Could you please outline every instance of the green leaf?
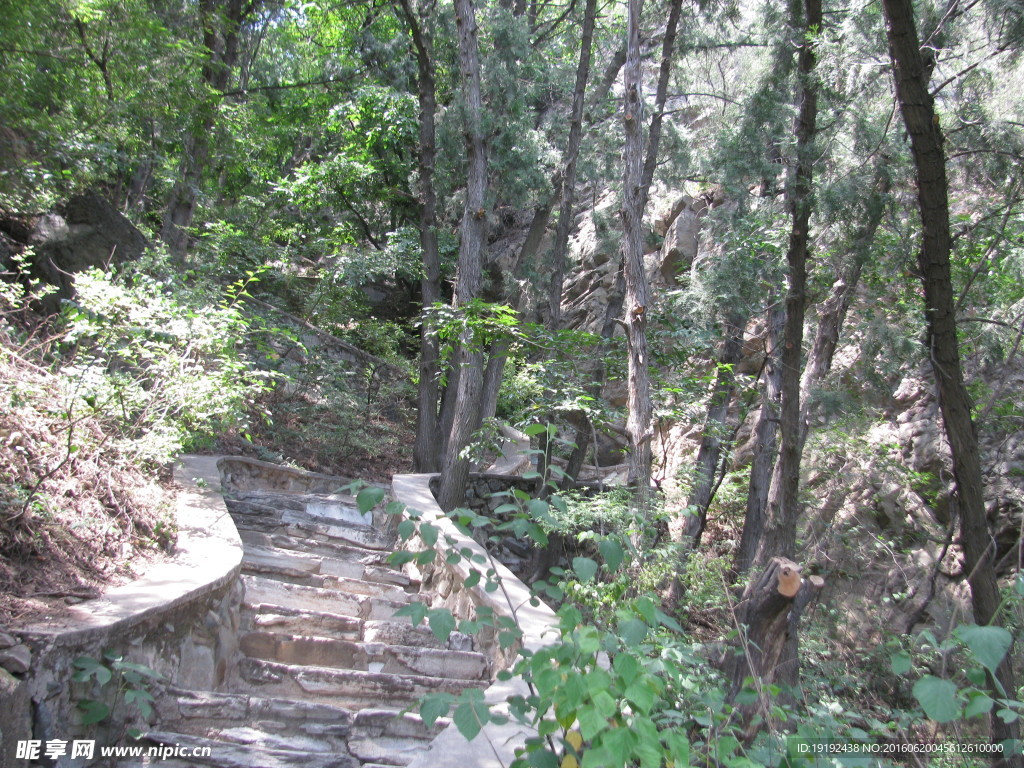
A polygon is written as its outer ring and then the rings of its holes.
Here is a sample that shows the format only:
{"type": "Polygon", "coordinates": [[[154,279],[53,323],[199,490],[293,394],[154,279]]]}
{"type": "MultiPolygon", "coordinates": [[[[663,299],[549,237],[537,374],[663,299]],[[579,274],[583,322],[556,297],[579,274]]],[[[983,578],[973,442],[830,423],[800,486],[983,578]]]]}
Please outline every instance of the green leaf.
{"type": "Polygon", "coordinates": [[[460,733],[468,740],[475,738],[483,727],[490,720],[490,713],[484,698],[483,692],[472,688],[464,691],[456,708],[453,716],[453,720],[460,733]]]}
{"type": "Polygon", "coordinates": [[[577,716],[581,733],[585,741],[590,741],[602,731],[608,728],[609,724],[606,718],[595,708],[591,706],[585,706],[578,709],[577,716]]]}
{"type": "Polygon", "coordinates": [[[638,619],[629,619],[621,622],[618,626],[618,633],[627,646],[633,647],[643,641],[646,637],[648,632],[648,627],[645,622],[638,619]]]}
{"type": "Polygon", "coordinates": [[[451,633],[456,628],[456,622],[454,617],[448,609],[435,609],[430,611],[429,616],[429,626],[434,635],[441,641],[446,641],[451,633]]]}
{"type": "Polygon", "coordinates": [[[598,569],[598,564],[592,559],[585,557],[574,557],[572,562],[573,569],[581,582],[588,582],[592,580],[596,574],[598,569]]]}
{"type": "Polygon", "coordinates": [[[371,486],[363,489],[357,494],[357,505],[361,514],[366,515],[383,500],[386,494],[385,490],[381,488],[371,486]]]}
{"type": "Polygon", "coordinates": [[[421,523],[419,530],[419,535],[423,542],[429,547],[433,547],[437,541],[439,533],[439,529],[434,525],[427,523],[421,523]]]}
{"type": "Polygon", "coordinates": [[[655,702],[655,693],[651,685],[642,678],[635,681],[626,688],[624,694],[627,699],[634,704],[638,711],[646,714],[650,712],[655,702]]]}
{"type": "Polygon", "coordinates": [[[939,723],[949,722],[961,716],[961,709],[956,698],[957,688],[951,681],[941,679],[931,675],[926,675],[916,682],[913,688],[913,694],[920,704],[926,715],[931,719],[939,723]]]}
{"type": "Polygon", "coordinates": [[[1012,636],[1005,628],[996,626],[962,625],[955,630],[957,635],[971,650],[978,662],[994,673],[1014,642],[1012,636]]]}
{"type": "Polygon", "coordinates": [[[415,534],[416,528],[416,523],[408,518],[400,522],[397,527],[397,534],[401,540],[406,541],[410,539],[415,534]]]}
{"type": "Polygon", "coordinates": [[[964,718],[970,718],[990,712],[995,702],[988,696],[984,694],[979,694],[972,697],[964,710],[964,718]]]}
{"type": "Polygon", "coordinates": [[[74,681],[84,682],[94,677],[101,687],[106,685],[112,679],[113,673],[109,668],[94,658],[84,656],[76,658],[73,662],[74,667],[79,670],[73,677],[74,681]]]}
{"type": "Polygon", "coordinates": [[[101,702],[93,700],[84,700],[79,702],[77,706],[83,712],[81,725],[93,725],[101,722],[109,716],[110,712],[110,707],[101,702]]]}
{"type": "Polygon", "coordinates": [[[601,555],[610,570],[613,571],[617,570],[624,560],[625,552],[621,544],[617,541],[613,539],[604,539],[597,544],[601,555]]]}
{"type": "Polygon", "coordinates": [[[471,569],[469,576],[465,579],[464,586],[467,588],[471,588],[475,586],[480,582],[481,577],[481,573],[475,569],[471,569]]]}
{"type": "Polygon", "coordinates": [[[912,667],[912,663],[910,655],[906,652],[900,651],[892,655],[890,659],[890,664],[893,674],[898,675],[906,674],[912,667]]]}
{"type": "Polygon", "coordinates": [[[640,666],[636,658],[628,653],[618,653],[613,660],[613,667],[622,679],[627,685],[633,681],[639,672],[640,666]]]}
{"type": "Polygon", "coordinates": [[[524,434],[531,437],[538,435],[547,431],[547,424],[535,423],[527,426],[522,430],[524,434]]]}
{"type": "Polygon", "coordinates": [[[395,611],[394,617],[409,617],[413,626],[418,626],[426,617],[429,611],[428,607],[424,603],[412,602],[395,611]]]}
{"type": "Polygon", "coordinates": [[[438,718],[447,716],[455,699],[454,695],[444,692],[426,694],[423,698],[420,705],[420,716],[428,728],[432,728],[438,718]]]}

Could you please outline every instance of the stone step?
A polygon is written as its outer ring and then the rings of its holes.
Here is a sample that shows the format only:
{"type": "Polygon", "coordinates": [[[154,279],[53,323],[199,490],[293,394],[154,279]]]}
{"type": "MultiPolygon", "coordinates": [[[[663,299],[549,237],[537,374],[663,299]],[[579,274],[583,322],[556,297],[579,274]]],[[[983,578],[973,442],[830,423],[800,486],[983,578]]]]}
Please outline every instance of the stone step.
{"type": "Polygon", "coordinates": [[[363,640],[364,623],[361,618],[320,611],[309,610],[277,605],[256,604],[246,608],[242,615],[243,626],[254,630],[287,634],[315,634],[319,636],[347,640],[363,640]]]}
{"type": "Polygon", "coordinates": [[[353,578],[316,572],[307,569],[314,563],[297,561],[293,559],[278,559],[270,557],[258,557],[251,559],[243,559],[242,570],[245,574],[262,576],[284,582],[333,590],[355,595],[367,595],[403,601],[408,593],[404,587],[389,583],[377,581],[366,581],[359,577],[353,578]]]}
{"type": "Polygon", "coordinates": [[[466,687],[485,687],[488,681],[397,674],[285,664],[246,657],[238,663],[239,682],[252,694],[292,698],[314,697],[318,701],[352,709],[385,706],[401,708],[415,703],[426,693],[443,691],[457,695],[466,687]]]}
{"type": "Polygon", "coordinates": [[[346,520],[336,520],[329,517],[292,509],[280,510],[265,500],[254,500],[226,497],[226,505],[234,520],[237,528],[269,534],[284,534],[292,537],[310,539],[321,542],[335,542],[377,551],[390,551],[394,543],[394,536],[390,533],[381,531],[368,525],[346,520]]]}
{"type": "MultiPolygon", "coordinates": [[[[227,768],[359,768],[361,762],[347,751],[319,750],[312,751],[304,748],[305,744],[296,749],[271,746],[267,744],[280,744],[281,740],[253,729],[235,729],[231,741],[165,731],[151,731],[144,736],[144,741],[152,745],[173,747],[178,750],[190,750],[190,755],[173,758],[185,765],[227,768]],[[208,749],[208,756],[197,754],[195,750],[208,749]]],[[[170,761],[149,757],[150,762],[142,762],[141,765],[170,765],[170,761]]]]}
{"type": "MultiPolygon", "coordinates": [[[[373,565],[380,566],[384,565],[390,553],[337,542],[324,542],[278,533],[274,534],[239,528],[239,535],[246,547],[252,546],[279,549],[285,551],[326,557],[342,563],[353,563],[359,566],[373,565]]],[[[350,573],[339,573],[339,575],[359,574],[358,568],[355,565],[350,573]]]]}
{"type": "MultiPolygon", "coordinates": [[[[156,710],[159,729],[208,737],[219,730],[249,727],[271,734],[296,734],[299,738],[320,740],[325,746],[321,750],[342,748],[351,734],[357,716],[349,710],[323,703],[274,697],[251,696],[246,694],[204,691],[172,690],[158,700],[156,710]]],[[[359,735],[366,733],[363,727],[359,735]]]]}
{"type": "Polygon", "coordinates": [[[396,611],[413,600],[412,596],[400,590],[393,593],[393,598],[363,594],[349,594],[322,588],[289,583],[254,575],[242,575],[245,591],[244,605],[253,608],[261,605],[261,610],[266,611],[267,606],[279,606],[344,615],[364,619],[391,619],[396,611]]]}
{"type": "MultiPolygon", "coordinates": [[[[352,548],[349,552],[341,552],[342,558],[327,554],[306,552],[297,547],[275,547],[266,535],[260,534],[261,542],[247,542],[244,550],[243,569],[247,572],[272,574],[279,571],[290,579],[325,578],[344,578],[394,586],[409,590],[418,586],[403,572],[378,564],[378,554],[370,550],[352,548]]],[[[294,544],[299,545],[301,540],[294,540],[294,544]]]]}
{"type": "Polygon", "coordinates": [[[248,632],[240,638],[240,650],[248,657],[292,665],[303,665],[433,677],[441,677],[468,680],[482,680],[490,677],[489,659],[480,653],[377,643],[353,642],[322,637],[278,634],[265,632],[248,632]]]}

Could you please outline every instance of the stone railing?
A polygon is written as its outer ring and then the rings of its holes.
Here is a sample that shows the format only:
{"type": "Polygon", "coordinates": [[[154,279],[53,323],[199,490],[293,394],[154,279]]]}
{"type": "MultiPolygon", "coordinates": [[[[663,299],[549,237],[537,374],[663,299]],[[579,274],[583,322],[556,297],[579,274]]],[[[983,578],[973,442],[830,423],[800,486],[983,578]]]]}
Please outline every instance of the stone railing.
{"type": "MultiPolygon", "coordinates": [[[[470,589],[464,586],[472,565],[464,557],[452,565],[441,556],[430,566],[420,569],[423,591],[434,594],[432,607],[448,607],[457,618],[473,619],[477,606],[486,606],[492,609],[496,618],[502,616],[514,619],[523,633],[521,647],[534,651],[558,638],[557,617],[545,604],[531,605],[530,589],[503,565],[491,559],[481,545],[458,530],[438,506],[430,488],[431,474],[395,475],[392,486],[394,499],[422,514],[420,520],[431,523],[440,530],[437,547],[442,553],[449,548],[487,559],[487,565],[474,565],[482,571],[493,567],[502,586],[493,592],[485,591],[485,579],[470,589]],[[447,536],[456,543],[448,546],[447,536]]],[[[488,723],[473,741],[467,741],[452,724],[432,742],[428,750],[415,758],[410,768],[496,768],[509,765],[514,757],[514,752],[533,732],[525,726],[511,720],[503,725],[488,723]]],[[[491,656],[495,670],[506,668],[515,660],[517,648],[502,649],[493,632],[482,632],[476,639],[477,649],[491,656]]],[[[511,696],[529,696],[529,691],[521,679],[494,682],[485,692],[486,700],[498,712],[511,696]]],[[[405,546],[414,550],[423,548],[422,542],[412,538],[405,546]]]]}
{"type": "MultiPolygon", "coordinates": [[[[108,590],[101,598],[72,606],[42,623],[9,630],[15,641],[30,655],[30,666],[21,676],[0,675],[4,706],[0,712],[0,742],[5,745],[31,738],[42,740],[96,738],[96,734],[77,724],[75,693],[71,685],[74,659],[83,655],[102,661],[104,652],[111,651],[152,669],[178,686],[215,690],[222,686],[236,657],[242,588],[239,578],[243,545],[221,498],[217,457],[186,456],[181,459],[174,476],[183,487],[177,498],[178,540],[173,559],[150,568],[143,577],[129,584],[108,590]]],[[[0,768],[22,764],[11,749],[0,750],[0,768]]],[[[59,759],[59,766],[78,765],[82,760],[59,759]]]]}

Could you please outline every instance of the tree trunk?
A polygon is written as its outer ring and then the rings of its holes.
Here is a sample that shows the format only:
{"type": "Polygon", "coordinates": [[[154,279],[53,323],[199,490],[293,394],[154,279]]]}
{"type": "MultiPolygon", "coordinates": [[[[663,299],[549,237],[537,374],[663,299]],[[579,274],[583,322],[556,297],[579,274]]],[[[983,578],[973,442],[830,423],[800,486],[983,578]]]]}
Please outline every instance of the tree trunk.
{"type": "MultiPolygon", "coordinates": [[[[485,241],[487,177],[487,151],[482,122],[481,78],[475,9],[472,0],[455,0],[456,21],[458,30],[466,125],[467,179],[466,201],[462,221],[454,303],[457,308],[479,296],[482,279],[482,254],[485,241]]],[[[483,352],[475,348],[472,329],[468,329],[461,336],[454,364],[459,370],[453,408],[453,422],[445,447],[438,499],[442,509],[449,510],[463,503],[469,470],[469,460],[462,455],[480,421],[480,407],[483,388],[483,352]]]]}
{"type": "Polygon", "coordinates": [[[754,430],[754,450],[744,523],[735,566],[738,573],[744,573],[752,566],[758,543],[762,534],[769,489],[775,461],[779,419],[778,404],[781,378],[780,367],[780,349],[785,316],[783,308],[777,305],[769,312],[766,342],[764,375],[765,383],[761,401],[761,409],[754,430]]]}
{"type": "MultiPolygon", "coordinates": [[[[796,158],[789,175],[787,197],[792,222],[787,257],[789,284],[785,302],[786,313],[781,354],[779,455],[774,468],[766,506],[764,524],[755,549],[754,566],[761,566],[774,556],[793,557],[796,546],[796,526],[799,513],[799,487],[801,456],[801,419],[800,392],[804,317],[805,313],[810,214],[817,112],[817,84],[814,78],[816,59],[812,37],[820,32],[822,20],[821,0],[804,0],[801,41],[798,57],[799,107],[795,128],[796,142],[796,158]]],[[[797,28],[797,19],[793,18],[793,26],[797,28]]]]}
{"type": "Polygon", "coordinates": [[[576,167],[582,136],[582,125],[586,88],[589,77],[591,55],[597,4],[596,0],[586,0],[581,38],[581,46],[573,97],[569,136],[563,158],[561,178],[561,201],[552,256],[552,271],[549,287],[549,327],[556,331],[560,325],[560,310],[570,231],[574,222],[573,209],[575,199],[576,167]]]}
{"type": "Polygon", "coordinates": [[[165,212],[161,233],[161,237],[172,256],[179,260],[183,259],[189,244],[188,230],[192,224],[202,179],[209,160],[211,135],[216,124],[219,95],[226,91],[238,56],[239,33],[245,20],[257,10],[260,0],[200,0],[199,15],[206,55],[201,77],[203,90],[209,89],[211,93],[200,105],[191,129],[186,137],[179,175],[172,188],[165,212]]]}
{"type": "Polygon", "coordinates": [[[643,138],[642,67],[640,48],[640,22],[642,11],[642,0],[628,0],[628,36],[623,115],[625,138],[624,197],[621,212],[623,227],[622,249],[626,290],[625,303],[625,325],[628,351],[627,399],[628,414],[626,427],[629,437],[629,480],[636,484],[637,507],[642,510],[645,506],[649,491],[652,457],[651,443],[653,409],[648,368],[649,357],[646,333],[649,287],[644,267],[642,222],[645,193],[641,188],[644,156],[643,138]]]}
{"type": "MultiPolygon", "coordinates": [[[[417,59],[418,75],[417,83],[420,119],[418,152],[420,241],[424,273],[421,282],[422,309],[426,310],[441,300],[440,263],[436,225],[436,195],[433,182],[436,147],[435,115],[436,109],[436,89],[430,39],[408,0],[399,0],[412,37],[417,59]]],[[[418,472],[437,472],[440,468],[438,410],[440,378],[439,357],[439,342],[425,314],[421,314],[421,328],[416,439],[414,449],[414,470],[418,472]]]]}
{"type": "Polygon", "coordinates": [[[722,668],[730,683],[729,701],[733,700],[747,685],[747,680],[752,679],[757,696],[754,703],[740,706],[740,722],[748,723],[745,736],[748,741],[755,735],[757,728],[750,725],[754,714],[760,712],[766,719],[770,717],[773,699],[764,688],[775,683],[792,686],[797,683],[797,669],[787,658],[786,650],[795,639],[802,612],[813,602],[824,586],[824,580],[817,576],[802,579],[799,564],[785,558],[777,557],[770,560],[761,574],[748,590],[743,601],[736,609],[738,637],[723,659],[722,668]]]}
{"type": "MultiPolygon", "coordinates": [[[[890,54],[893,63],[897,97],[910,140],[917,174],[918,200],[922,224],[922,243],[917,257],[923,285],[928,344],[944,426],[950,444],[960,518],[960,538],[971,591],[974,620],[979,626],[997,622],[1000,597],[994,564],[995,552],[987,522],[977,436],[971,416],[971,401],[964,383],[957,337],[954,294],[950,266],[951,241],[949,223],[948,190],[943,145],[944,139],[935,110],[915,25],[911,0],[883,0],[890,54]]],[[[1012,696],[1016,689],[1010,651],[997,671],[998,680],[989,680],[993,697],[1000,698],[998,682],[1012,696]]],[[[991,738],[996,742],[1017,738],[1020,730],[1016,722],[1008,724],[998,717],[991,717],[991,738]]],[[[1007,761],[1019,766],[1023,761],[1017,755],[1007,761]]]]}
{"type": "Polygon", "coordinates": [[[628,352],[627,400],[628,414],[626,427],[630,442],[629,476],[636,488],[636,507],[641,513],[646,509],[652,468],[653,406],[650,387],[647,318],[650,305],[650,291],[643,259],[643,215],[656,165],[676,31],[681,10],[681,0],[672,0],[663,45],[654,112],[649,129],[645,156],[641,126],[643,117],[640,42],[640,23],[643,0],[629,0],[627,54],[624,72],[624,197],[621,213],[623,224],[622,252],[625,283],[625,326],[628,352]]]}
{"type": "Polygon", "coordinates": [[[716,470],[719,464],[723,446],[722,435],[725,429],[728,410],[733,398],[735,379],[733,368],[742,359],[743,339],[747,319],[743,314],[733,313],[726,320],[726,339],[720,357],[715,383],[709,403],[701,441],[693,472],[693,488],[687,500],[687,507],[690,512],[686,518],[683,533],[684,540],[697,541],[706,524],[708,508],[711,502],[716,470]]]}

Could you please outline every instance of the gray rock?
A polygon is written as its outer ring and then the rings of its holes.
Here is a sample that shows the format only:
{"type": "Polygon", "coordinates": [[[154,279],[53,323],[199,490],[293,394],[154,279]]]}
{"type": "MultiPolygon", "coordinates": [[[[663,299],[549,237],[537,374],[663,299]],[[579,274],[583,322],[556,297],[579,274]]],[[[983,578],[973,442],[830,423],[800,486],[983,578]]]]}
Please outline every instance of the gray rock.
{"type": "Polygon", "coordinates": [[[27,673],[31,666],[32,655],[30,649],[24,645],[16,645],[0,652],[0,666],[13,674],[23,674],[27,673]]]}

